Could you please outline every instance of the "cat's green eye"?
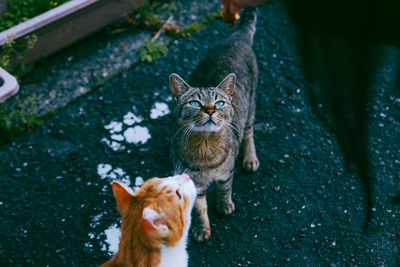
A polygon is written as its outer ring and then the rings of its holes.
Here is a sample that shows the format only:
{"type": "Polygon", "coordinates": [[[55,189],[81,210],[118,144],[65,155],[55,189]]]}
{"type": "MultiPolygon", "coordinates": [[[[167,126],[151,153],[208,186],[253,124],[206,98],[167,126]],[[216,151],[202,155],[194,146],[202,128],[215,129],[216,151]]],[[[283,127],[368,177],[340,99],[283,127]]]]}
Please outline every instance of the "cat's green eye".
{"type": "Polygon", "coordinates": [[[198,101],[190,101],[189,104],[193,107],[197,108],[201,107],[201,103],[198,101]]]}
{"type": "Polygon", "coordinates": [[[215,107],[218,107],[216,108],[224,106],[225,102],[223,101],[218,101],[215,103],[215,107]]]}

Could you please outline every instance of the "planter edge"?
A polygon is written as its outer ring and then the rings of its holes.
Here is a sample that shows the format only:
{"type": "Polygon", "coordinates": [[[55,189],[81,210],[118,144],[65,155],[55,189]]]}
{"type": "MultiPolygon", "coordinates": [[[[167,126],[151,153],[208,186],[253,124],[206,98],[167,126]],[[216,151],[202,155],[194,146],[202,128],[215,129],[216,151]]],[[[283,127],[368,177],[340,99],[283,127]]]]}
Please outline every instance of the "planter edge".
{"type": "Polygon", "coordinates": [[[43,13],[24,22],[14,26],[0,33],[0,46],[6,43],[8,38],[15,39],[19,38],[35,31],[53,22],[63,18],[92,4],[100,0],[73,0],[68,2],[43,13]]]}
{"type": "Polygon", "coordinates": [[[0,66],[0,76],[1,78],[4,82],[2,86],[0,88],[0,103],[4,102],[4,101],[17,93],[19,89],[19,85],[15,77],[14,77],[2,68],[0,66]]]}

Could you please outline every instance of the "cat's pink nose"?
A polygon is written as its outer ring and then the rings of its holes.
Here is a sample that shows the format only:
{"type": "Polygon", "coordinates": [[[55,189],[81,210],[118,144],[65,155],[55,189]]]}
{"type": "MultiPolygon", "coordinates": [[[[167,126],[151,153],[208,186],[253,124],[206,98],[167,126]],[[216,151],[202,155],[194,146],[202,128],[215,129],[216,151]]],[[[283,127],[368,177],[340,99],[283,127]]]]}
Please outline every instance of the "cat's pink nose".
{"type": "Polygon", "coordinates": [[[213,115],[211,114],[215,113],[215,108],[212,106],[204,106],[203,109],[204,107],[204,112],[210,115],[213,115]]]}

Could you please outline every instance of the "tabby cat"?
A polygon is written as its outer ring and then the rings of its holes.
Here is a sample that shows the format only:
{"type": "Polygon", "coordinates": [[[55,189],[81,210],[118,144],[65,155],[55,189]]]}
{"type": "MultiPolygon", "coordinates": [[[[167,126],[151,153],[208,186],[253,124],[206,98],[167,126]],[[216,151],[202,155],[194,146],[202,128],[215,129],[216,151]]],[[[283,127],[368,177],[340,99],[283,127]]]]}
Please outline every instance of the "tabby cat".
{"type": "Polygon", "coordinates": [[[196,189],[194,184],[187,174],[183,174],[167,178],[153,178],[148,180],[138,189],[135,192],[130,188],[119,182],[112,182],[111,184],[117,204],[117,209],[122,217],[120,245],[119,243],[119,250],[110,261],[100,266],[104,267],[119,266],[144,267],[186,267],[188,264],[188,255],[186,249],[187,236],[191,221],[191,211],[196,198],[196,189]]]}
{"type": "Polygon", "coordinates": [[[259,168],[259,161],[256,154],[253,133],[253,128],[255,112],[255,96],[258,72],[255,56],[252,47],[257,15],[255,9],[246,9],[243,15],[238,29],[225,41],[219,44],[207,52],[207,57],[199,64],[190,77],[189,84],[176,74],[170,74],[170,86],[176,100],[176,105],[173,112],[175,119],[174,131],[171,148],[171,155],[175,171],[185,171],[191,176],[196,185],[198,193],[195,205],[200,223],[196,225],[193,222],[193,235],[196,240],[203,241],[209,238],[211,233],[210,224],[207,212],[206,190],[210,183],[215,181],[217,185],[217,210],[223,214],[231,214],[235,207],[231,197],[234,168],[235,161],[241,145],[243,150],[243,166],[245,170],[253,172],[259,168]]]}

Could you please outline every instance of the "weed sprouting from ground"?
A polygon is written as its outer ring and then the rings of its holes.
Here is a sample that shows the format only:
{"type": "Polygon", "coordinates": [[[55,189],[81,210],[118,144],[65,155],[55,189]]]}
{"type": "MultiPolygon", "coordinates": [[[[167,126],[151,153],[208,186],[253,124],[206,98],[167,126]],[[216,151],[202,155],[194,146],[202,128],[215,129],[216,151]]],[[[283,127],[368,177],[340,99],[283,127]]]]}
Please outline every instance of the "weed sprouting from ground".
{"type": "Polygon", "coordinates": [[[139,59],[142,62],[149,63],[154,61],[160,58],[168,53],[168,49],[166,45],[160,40],[158,40],[152,41],[151,39],[147,38],[144,42],[144,47],[140,49],[138,53],[139,59]]]}
{"type": "Polygon", "coordinates": [[[10,109],[7,102],[0,103],[0,144],[8,142],[12,137],[20,134],[27,131],[31,131],[35,127],[42,125],[44,119],[37,115],[30,112],[36,104],[36,101],[34,97],[29,97],[26,104],[19,103],[17,110],[13,111],[10,109]]]}
{"type": "MultiPolygon", "coordinates": [[[[222,18],[222,9],[217,12],[207,14],[207,16],[203,17],[200,22],[195,22],[186,27],[181,27],[174,25],[168,21],[162,21],[157,13],[165,14],[170,13],[175,7],[174,2],[168,5],[164,4],[156,3],[152,5],[148,4],[140,8],[130,15],[126,21],[127,27],[131,27],[140,28],[154,32],[157,31],[156,35],[161,32],[172,39],[172,41],[182,38],[189,37],[204,28],[208,24],[218,19],[222,18]]],[[[143,48],[139,50],[138,54],[140,62],[150,63],[160,58],[168,53],[168,44],[166,44],[160,40],[155,40],[159,37],[151,39],[146,39],[143,48]]]]}
{"type": "Polygon", "coordinates": [[[129,27],[140,28],[146,30],[155,32],[163,28],[165,34],[173,39],[178,39],[186,37],[191,37],[195,33],[201,30],[208,24],[218,19],[222,19],[222,9],[216,12],[210,13],[203,17],[200,22],[195,22],[186,27],[180,27],[177,25],[172,25],[170,24],[164,25],[165,21],[160,20],[160,15],[156,15],[156,13],[166,14],[167,13],[171,13],[171,10],[175,9],[175,5],[173,3],[167,6],[165,5],[156,4],[150,5],[146,5],[138,9],[130,15],[126,21],[125,27],[129,27]]]}
{"type": "Polygon", "coordinates": [[[14,41],[11,36],[7,37],[7,42],[0,47],[0,67],[11,73],[17,77],[21,75],[26,69],[26,53],[33,48],[37,40],[37,35],[28,35],[20,40],[14,41]],[[13,64],[16,67],[12,67],[13,64]]]}

